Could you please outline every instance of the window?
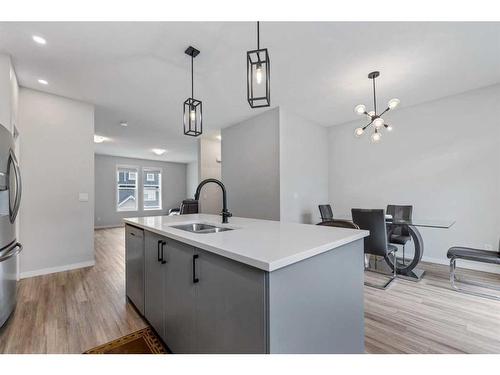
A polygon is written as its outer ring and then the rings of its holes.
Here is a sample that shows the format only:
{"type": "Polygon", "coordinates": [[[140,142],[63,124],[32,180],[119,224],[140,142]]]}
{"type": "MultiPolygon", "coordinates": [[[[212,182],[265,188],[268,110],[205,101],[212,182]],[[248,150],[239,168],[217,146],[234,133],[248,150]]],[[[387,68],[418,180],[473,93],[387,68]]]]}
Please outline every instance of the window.
{"type": "Polygon", "coordinates": [[[125,167],[117,166],[117,211],[138,211],[138,205],[137,200],[138,196],[137,191],[138,188],[137,183],[137,177],[138,169],[134,167],[125,167]]]}
{"type": "Polygon", "coordinates": [[[143,206],[144,210],[162,210],[162,200],[161,173],[161,169],[148,168],[144,168],[143,172],[143,176],[145,176],[143,183],[143,195],[144,199],[143,206]]]}

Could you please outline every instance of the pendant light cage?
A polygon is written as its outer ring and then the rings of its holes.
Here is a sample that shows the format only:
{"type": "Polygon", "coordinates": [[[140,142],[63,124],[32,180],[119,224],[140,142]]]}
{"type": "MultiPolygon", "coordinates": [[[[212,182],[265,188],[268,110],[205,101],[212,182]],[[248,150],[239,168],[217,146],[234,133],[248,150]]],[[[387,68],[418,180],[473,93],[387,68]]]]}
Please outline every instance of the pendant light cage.
{"type": "Polygon", "coordinates": [[[202,112],[202,101],[198,100],[194,98],[194,80],[193,61],[196,56],[201,52],[195,48],[191,46],[186,49],[185,53],[191,57],[191,87],[192,91],[191,96],[184,101],[183,106],[183,116],[184,134],[190,136],[196,137],[202,134],[203,130],[202,112]]]}
{"type": "Polygon", "coordinates": [[[270,96],[270,60],[267,48],[260,48],[260,35],[259,22],[257,22],[257,50],[252,50],[247,52],[247,98],[251,108],[269,107],[271,103],[270,96]]]}

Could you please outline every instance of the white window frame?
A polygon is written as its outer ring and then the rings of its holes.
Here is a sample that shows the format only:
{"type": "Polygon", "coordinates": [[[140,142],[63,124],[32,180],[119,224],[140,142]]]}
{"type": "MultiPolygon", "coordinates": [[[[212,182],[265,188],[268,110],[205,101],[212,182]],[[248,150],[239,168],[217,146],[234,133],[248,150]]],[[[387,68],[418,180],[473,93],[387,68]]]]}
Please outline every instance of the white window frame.
{"type": "MultiPolygon", "coordinates": [[[[145,211],[158,211],[163,210],[162,193],[162,180],[163,172],[162,168],[158,167],[143,167],[142,171],[143,175],[142,186],[142,196],[143,200],[142,205],[142,209],[145,211]],[[148,174],[153,174],[154,177],[153,171],[155,173],[159,173],[158,185],[159,199],[159,207],[146,207],[145,203],[146,201],[144,198],[146,188],[145,186],[145,182],[152,182],[148,178],[148,174]]],[[[152,181],[154,181],[153,177],[152,181]]]]}
{"type": "Polygon", "coordinates": [[[154,173],[146,173],[146,181],[151,182],[151,181],[155,181],[154,173]]]}
{"type": "Polygon", "coordinates": [[[115,197],[115,207],[117,212],[135,212],[139,210],[139,192],[138,177],[139,167],[135,166],[125,165],[116,165],[115,174],[115,188],[116,192],[115,197]],[[128,170],[129,176],[129,180],[135,181],[135,189],[134,187],[135,193],[135,208],[131,209],[121,209],[118,204],[119,204],[119,191],[120,189],[118,185],[119,177],[120,170],[128,170]],[[135,173],[135,180],[130,178],[130,170],[132,170],[132,173],[135,173]]]}

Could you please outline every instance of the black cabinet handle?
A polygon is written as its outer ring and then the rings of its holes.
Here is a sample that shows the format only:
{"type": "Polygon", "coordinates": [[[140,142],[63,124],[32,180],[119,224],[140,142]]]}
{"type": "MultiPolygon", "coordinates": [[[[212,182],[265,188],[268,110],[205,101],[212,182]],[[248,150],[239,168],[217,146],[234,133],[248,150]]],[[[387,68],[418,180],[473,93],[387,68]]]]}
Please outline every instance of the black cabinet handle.
{"type": "Polygon", "coordinates": [[[166,241],[161,241],[161,264],[164,264],[168,262],[164,259],[164,246],[166,245],[166,241]]]}
{"type": "Polygon", "coordinates": [[[135,236],[135,233],[131,232],[130,233],[131,236],[135,236]]]}
{"type": "Polygon", "coordinates": [[[161,246],[163,241],[162,240],[158,240],[157,251],[157,261],[160,262],[161,262],[162,259],[160,253],[161,250],[160,249],[161,246]]]}
{"type": "Polygon", "coordinates": [[[200,258],[198,254],[194,254],[196,255],[193,255],[192,263],[193,283],[198,283],[199,281],[199,280],[196,276],[196,259],[200,258]]]}

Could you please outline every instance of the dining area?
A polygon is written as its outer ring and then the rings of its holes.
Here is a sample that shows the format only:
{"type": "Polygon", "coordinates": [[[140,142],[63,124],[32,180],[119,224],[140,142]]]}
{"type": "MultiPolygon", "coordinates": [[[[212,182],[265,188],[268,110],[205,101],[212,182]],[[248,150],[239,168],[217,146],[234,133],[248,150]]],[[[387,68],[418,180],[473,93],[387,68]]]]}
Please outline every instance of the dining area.
{"type": "MultiPolygon", "coordinates": [[[[365,282],[365,286],[386,290],[396,278],[417,282],[421,281],[425,275],[426,270],[419,266],[424,255],[425,241],[419,228],[433,229],[437,231],[448,230],[455,224],[455,220],[447,218],[437,219],[413,218],[413,205],[399,205],[389,204],[385,209],[373,209],[351,208],[351,215],[334,215],[331,204],[323,204],[318,206],[321,220],[317,225],[324,226],[368,230],[371,234],[364,239],[365,265],[365,271],[384,275],[386,279],[382,283],[365,282]]],[[[447,257],[450,261],[449,270],[450,287],[455,291],[494,300],[500,300],[500,294],[463,288],[462,285],[472,286],[494,291],[500,291],[500,285],[488,284],[478,281],[460,279],[457,275],[457,261],[462,260],[479,263],[500,265],[500,252],[461,246],[453,246],[447,250],[447,257]]]]}

